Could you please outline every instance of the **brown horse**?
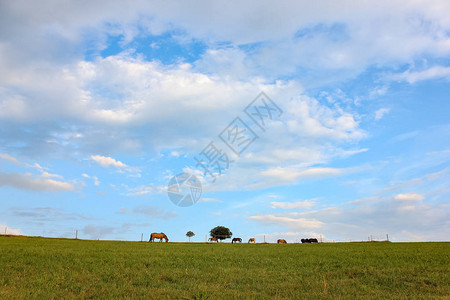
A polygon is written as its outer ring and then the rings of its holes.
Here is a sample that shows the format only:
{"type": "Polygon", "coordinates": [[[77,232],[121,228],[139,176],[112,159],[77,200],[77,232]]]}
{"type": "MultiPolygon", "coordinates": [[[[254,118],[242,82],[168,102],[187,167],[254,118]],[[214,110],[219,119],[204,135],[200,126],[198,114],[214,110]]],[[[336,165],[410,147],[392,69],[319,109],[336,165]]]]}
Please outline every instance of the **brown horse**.
{"type": "Polygon", "coordinates": [[[164,233],[153,233],[150,235],[150,239],[149,242],[153,242],[155,239],[159,239],[160,241],[161,243],[164,238],[167,243],[169,239],[168,238],[164,233]]]}
{"type": "Polygon", "coordinates": [[[255,238],[250,238],[248,242],[249,243],[256,243],[255,238]]]}
{"type": "Polygon", "coordinates": [[[214,242],[214,241],[218,243],[218,239],[213,237],[211,239],[210,237],[208,241],[210,242],[214,242]]]}
{"type": "Polygon", "coordinates": [[[232,241],[232,243],[238,243],[236,242],[242,243],[242,239],[240,238],[233,238],[232,241]]]}
{"type": "Polygon", "coordinates": [[[279,244],[287,244],[286,240],[282,239],[278,239],[277,242],[279,244]]]}

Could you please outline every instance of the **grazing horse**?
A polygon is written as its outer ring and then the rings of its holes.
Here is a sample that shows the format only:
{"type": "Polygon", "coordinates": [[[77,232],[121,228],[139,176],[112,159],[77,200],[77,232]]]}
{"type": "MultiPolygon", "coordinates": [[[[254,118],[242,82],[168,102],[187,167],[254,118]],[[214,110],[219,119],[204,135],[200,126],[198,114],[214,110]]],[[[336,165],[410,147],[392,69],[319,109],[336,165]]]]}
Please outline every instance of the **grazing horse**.
{"type": "Polygon", "coordinates": [[[318,243],[318,240],[315,238],[310,238],[308,239],[301,239],[301,242],[304,243],[318,243]]]}
{"type": "Polygon", "coordinates": [[[240,238],[233,238],[232,240],[232,244],[233,243],[237,242],[242,243],[242,239],[240,238]]]}
{"type": "Polygon", "coordinates": [[[255,238],[250,238],[248,242],[249,243],[256,243],[255,238]]]}
{"type": "Polygon", "coordinates": [[[217,238],[212,237],[211,239],[210,237],[208,241],[210,242],[214,242],[214,241],[218,243],[219,242],[217,238]]]}
{"type": "Polygon", "coordinates": [[[168,238],[164,233],[153,233],[150,235],[150,239],[149,242],[153,242],[155,239],[159,239],[160,241],[161,243],[164,238],[167,243],[169,239],[168,238]]]}
{"type": "Polygon", "coordinates": [[[278,239],[277,242],[277,244],[287,244],[286,240],[282,239],[278,239]]]}

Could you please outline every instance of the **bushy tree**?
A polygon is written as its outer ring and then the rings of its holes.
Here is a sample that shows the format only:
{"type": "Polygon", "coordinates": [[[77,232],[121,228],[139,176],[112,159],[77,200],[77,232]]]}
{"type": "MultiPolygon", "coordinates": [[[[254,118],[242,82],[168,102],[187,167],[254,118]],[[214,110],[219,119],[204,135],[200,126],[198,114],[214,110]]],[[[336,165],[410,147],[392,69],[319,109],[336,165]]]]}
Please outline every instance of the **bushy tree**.
{"type": "Polygon", "coordinates": [[[220,240],[223,240],[227,238],[231,238],[232,234],[232,233],[229,228],[222,226],[216,226],[216,227],[210,230],[210,236],[214,238],[216,238],[220,240]]]}
{"type": "Polygon", "coordinates": [[[196,235],[194,234],[196,233],[191,232],[193,231],[189,231],[186,233],[186,237],[187,235],[189,237],[189,241],[190,243],[190,238],[196,235]]]}

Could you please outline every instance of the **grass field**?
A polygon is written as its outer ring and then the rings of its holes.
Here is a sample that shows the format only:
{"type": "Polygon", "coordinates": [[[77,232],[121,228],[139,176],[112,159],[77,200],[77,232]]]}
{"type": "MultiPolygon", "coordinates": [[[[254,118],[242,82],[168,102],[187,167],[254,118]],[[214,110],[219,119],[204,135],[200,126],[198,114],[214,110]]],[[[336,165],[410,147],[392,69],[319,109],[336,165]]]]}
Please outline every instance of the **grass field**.
{"type": "Polygon", "coordinates": [[[268,299],[312,299],[319,298],[340,299],[377,298],[435,298],[450,299],[449,279],[450,243],[394,243],[382,242],[322,244],[249,244],[151,243],[54,239],[18,237],[0,237],[0,299],[47,298],[106,298],[219,299],[247,298],[268,299]]]}

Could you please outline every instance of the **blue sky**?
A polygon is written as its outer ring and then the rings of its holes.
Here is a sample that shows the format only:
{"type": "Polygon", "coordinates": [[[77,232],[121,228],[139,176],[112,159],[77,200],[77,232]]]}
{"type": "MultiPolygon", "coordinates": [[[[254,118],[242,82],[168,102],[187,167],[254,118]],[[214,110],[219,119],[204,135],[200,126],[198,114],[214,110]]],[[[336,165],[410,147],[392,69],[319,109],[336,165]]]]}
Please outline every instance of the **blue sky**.
{"type": "Polygon", "coordinates": [[[210,229],[218,225],[228,226],[236,237],[273,241],[279,238],[294,242],[306,237],[321,237],[325,241],[384,239],[387,233],[393,241],[441,241],[450,239],[449,207],[450,177],[450,39],[449,2],[443,1],[338,1],[287,1],[227,2],[193,1],[189,2],[121,1],[82,3],[75,1],[0,1],[0,232],[54,237],[73,237],[77,231],[80,238],[97,239],[139,240],[142,233],[165,232],[172,241],[187,241],[185,233],[190,230],[196,234],[192,241],[204,241],[210,229]],[[167,186],[172,177],[183,172],[195,174],[202,183],[203,191],[199,202],[189,207],[178,207],[168,199],[167,186]],[[236,117],[240,117],[259,136],[238,156],[234,155],[218,136],[236,117]],[[233,160],[214,182],[197,167],[195,159],[211,141],[233,160]],[[264,132],[248,119],[244,110],[263,91],[283,112],[267,122],[264,132]]]}

